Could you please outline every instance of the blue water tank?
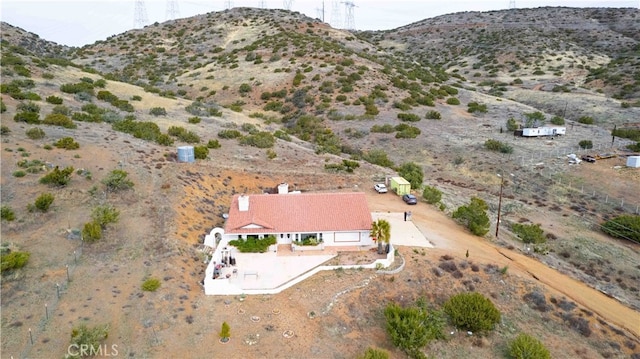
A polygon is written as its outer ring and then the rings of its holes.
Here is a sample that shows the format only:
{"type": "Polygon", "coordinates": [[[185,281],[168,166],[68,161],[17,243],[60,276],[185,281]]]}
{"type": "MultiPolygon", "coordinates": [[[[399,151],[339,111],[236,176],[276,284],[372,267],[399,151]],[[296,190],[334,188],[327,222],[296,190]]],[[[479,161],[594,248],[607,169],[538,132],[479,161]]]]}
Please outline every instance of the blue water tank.
{"type": "Polygon", "coordinates": [[[181,162],[193,162],[195,161],[194,148],[193,146],[181,146],[177,148],[177,153],[178,161],[181,162]]]}

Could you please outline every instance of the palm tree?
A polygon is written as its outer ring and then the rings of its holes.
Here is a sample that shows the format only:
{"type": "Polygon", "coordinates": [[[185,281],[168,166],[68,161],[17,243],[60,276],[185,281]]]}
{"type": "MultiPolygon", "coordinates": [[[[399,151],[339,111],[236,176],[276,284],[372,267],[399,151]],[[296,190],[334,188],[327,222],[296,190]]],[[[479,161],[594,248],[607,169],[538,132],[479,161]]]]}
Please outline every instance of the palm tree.
{"type": "Polygon", "coordinates": [[[372,223],[372,227],[370,232],[370,236],[376,240],[378,244],[378,254],[384,254],[382,243],[388,244],[390,241],[390,225],[388,221],[383,219],[379,219],[372,223]]]}

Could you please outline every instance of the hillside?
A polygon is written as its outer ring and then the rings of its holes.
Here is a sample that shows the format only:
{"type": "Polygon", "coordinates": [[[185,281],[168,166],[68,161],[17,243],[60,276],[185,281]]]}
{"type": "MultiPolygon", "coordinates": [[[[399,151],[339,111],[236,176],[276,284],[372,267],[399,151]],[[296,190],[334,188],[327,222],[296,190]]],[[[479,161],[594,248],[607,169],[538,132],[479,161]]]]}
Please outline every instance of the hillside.
{"type": "Polygon", "coordinates": [[[503,357],[507,342],[523,331],[542,339],[556,358],[640,358],[640,335],[631,318],[619,318],[610,311],[618,305],[640,316],[638,244],[608,237],[599,230],[601,223],[617,215],[638,213],[640,172],[623,166],[634,140],[616,137],[612,145],[611,129],[636,127],[640,113],[640,12],[636,9],[545,8],[445,15],[384,32],[345,32],[300,14],[281,10],[240,8],[147,26],[78,48],[63,47],[2,22],[2,154],[1,201],[17,218],[2,221],[2,247],[31,253],[26,267],[2,275],[2,352],[19,357],[64,356],[71,329],[80,324],[110,324],[108,344],[118,344],[129,357],[180,357],[187,349],[196,357],[209,356],[209,343],[228,355],[280,357],[355,357],[372,345],[402,356],[384,333],[383,306],[392,301],[408,304],[422,295],[436,306],[456,292],[474,290],[494,299],[505,317],[496,332],[482,338],[460,334],[428,346],[425,353],[438,357],[503,357]],[[266,192],[283,181],[302,191],[366,191],[372,210],[401,212],[407,207],[391,194],[379,197],[371,187],[406,164],[415,164],[425,177],[423,183],[442,191],[441,211],[423,201],[412,209],[423,233],[443,235],[433,251],[401,247],[408,268],[394,276],[362,271],[327,273],[278,295],[247,299],[204,297],[199,282],[204,272],[202,240],[212,227],[223,225],[232,194],[266,192]],[[486,201],[492,228],[485,237],[473,237],[450,218],[454,210],[476,196],[486,201]],[[551,138],[521,138],[506,129],[509,117],[522,126],[538,111],[538,125],[562,119],[568,135],[551,138]],[[79,240],[82,231],[105,206],[119,211],[119,221],[104,225],[102,238],[93,244],[79,240]],[[514,224],[541,224],[547,243],[529,252],[511,229],[514,224]],[[176,162],[176,146],[196,145],[207,157],[190,164],[176,162]],[[238,338],[225,348],[218,348],[216,336],[221,320],[229,320],[238,338]],[[71,167],[70,182],[57,187],[39,182],[44,174],[71,167]],[[566,154],[613,154],[610,159],[570,166],[566,154]],[[132,188],[109,187],[117,170],[125,171],[132,188]],[[158,292],[142,292],[140,284],[151,276],[162,280],[158,292]],[[49,210],[37,210],[33,203],[45,192],[55,197],[49,210]],[[512,149],[506,154],[486,149],[486,140],[499,141],[512,149]],[[462,277],[440,271],[451,261],[461,268],[462,277]],[[557,283],[580,282],[580,293],[569,293],[557,283]],[[335,304],[335,310],[314,319],[307,314],[335,304]],[[69,137],[79,144],[77,149],[65,149],[59,140],[69,137]],[[499,240],[493,234],[499,205],[502,211],[499,240]],[[288,341],[279,334],[294,329],[296,339],[288,341]],[[263,325],[241,320],[259,314],[263,325]],[[562,280],[536,277],[536,272],[559,276],[562,280]],[[582,298],[598,298],[604,295],[616,305],[582,298]],[[577,146],[584,139],[592,142],[590,151],[577,146]],[[351,161],[358,164],[353,173],[346,170],[351,161]],[[246,344],[261,336],[258,346],[246,344]],[[471,248],[471,258],[461,258],[471,248]]]}

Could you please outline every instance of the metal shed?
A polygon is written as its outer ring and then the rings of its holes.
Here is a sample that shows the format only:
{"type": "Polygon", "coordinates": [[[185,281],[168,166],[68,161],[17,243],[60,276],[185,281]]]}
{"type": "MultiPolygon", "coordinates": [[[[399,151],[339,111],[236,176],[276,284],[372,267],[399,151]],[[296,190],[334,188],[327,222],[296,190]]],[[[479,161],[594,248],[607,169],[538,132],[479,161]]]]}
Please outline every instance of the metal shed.
{"type": "Polygon", "coordinates": [[[640,156],[629,156],[627,159],[626,165],[627,167],[640,168],[640,156]]]}
{"type": "Polygon", "coordinates": [[[398,195],[410,194],[411,187],[410,183],[405,179],[402,177],[391,177],[390,180],[390,188],[398,195]]]}

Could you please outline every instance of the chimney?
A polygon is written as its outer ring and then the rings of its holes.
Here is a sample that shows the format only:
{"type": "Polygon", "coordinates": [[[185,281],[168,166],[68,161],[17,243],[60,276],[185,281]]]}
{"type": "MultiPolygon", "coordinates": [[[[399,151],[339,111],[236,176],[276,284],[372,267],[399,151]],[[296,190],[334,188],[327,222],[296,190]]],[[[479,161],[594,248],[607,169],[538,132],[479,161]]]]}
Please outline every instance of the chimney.
{"type": "Polygon", "coordinates": [[[245,195],[240,195],[238,198],[238,205],[239,211],[244,212],[249,210],[249,196],[245,195]]]}

